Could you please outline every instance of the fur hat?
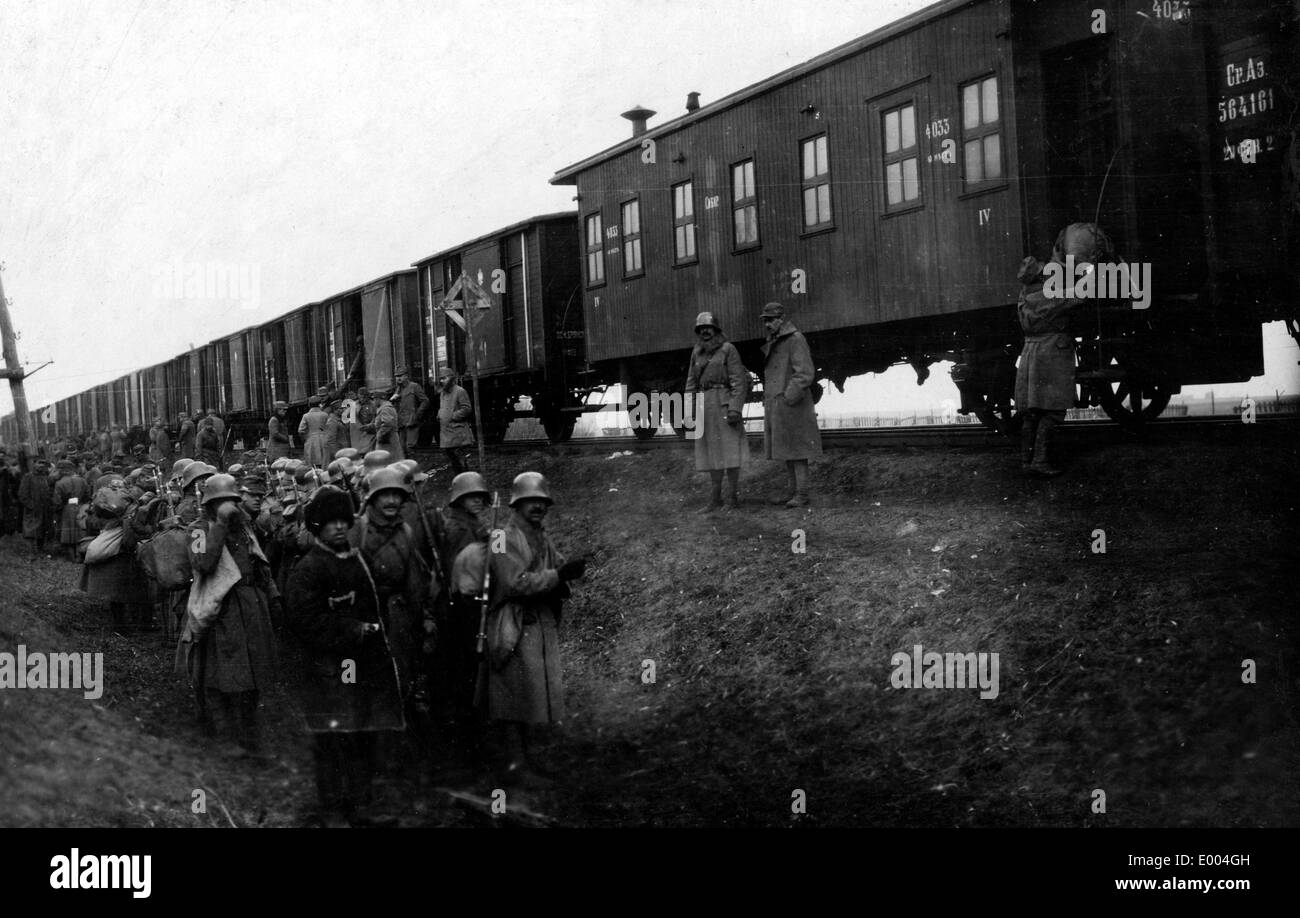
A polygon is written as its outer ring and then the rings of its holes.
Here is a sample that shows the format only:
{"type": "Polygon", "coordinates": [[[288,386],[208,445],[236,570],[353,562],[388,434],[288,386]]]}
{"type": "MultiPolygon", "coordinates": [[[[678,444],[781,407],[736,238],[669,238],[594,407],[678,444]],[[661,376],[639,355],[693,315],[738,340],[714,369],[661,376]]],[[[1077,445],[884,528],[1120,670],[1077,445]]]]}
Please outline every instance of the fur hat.
{"type": "Polygon", "coordinates": [[[318,533],[325,523],[335,520],[345,520],[351,526],[355,518],[355,513],[351,497],[343,491],[333,486],[325,486],[318,491],[307,505],[305,515],[305,521],[309,530],[314,533],[318,533]]]}

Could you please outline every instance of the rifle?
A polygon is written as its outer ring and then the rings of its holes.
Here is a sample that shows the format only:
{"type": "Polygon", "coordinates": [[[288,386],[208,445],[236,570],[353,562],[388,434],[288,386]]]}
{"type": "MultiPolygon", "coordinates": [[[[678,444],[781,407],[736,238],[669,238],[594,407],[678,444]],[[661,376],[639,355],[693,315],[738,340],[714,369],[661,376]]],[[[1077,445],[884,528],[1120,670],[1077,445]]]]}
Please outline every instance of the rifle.
{"type": "Polygon", "coordinates": [[[444,566],[439,554],[434,532],[429,521],[423,498],[424,494],[424,489],[430,479],[426,478],[416,495],[416,499],[423,528],[430,547],[432,569],[437,580],[446,587],[447,583],[444,566]]]}
{"type": "Polygon", "coordinates": [[[490,598],[491,576],[491,541],[497,526],[497,514],[499,507],[499,492],[493,492],[493,505],[492,524],[488,532],[488,543],[485,547],[483,579],[480,591],[476,598],[480,608],[480,619],[478,631],[476,638],[476,653],[480,656],[484,655],[486,644],[486,622],[490,598]]]}

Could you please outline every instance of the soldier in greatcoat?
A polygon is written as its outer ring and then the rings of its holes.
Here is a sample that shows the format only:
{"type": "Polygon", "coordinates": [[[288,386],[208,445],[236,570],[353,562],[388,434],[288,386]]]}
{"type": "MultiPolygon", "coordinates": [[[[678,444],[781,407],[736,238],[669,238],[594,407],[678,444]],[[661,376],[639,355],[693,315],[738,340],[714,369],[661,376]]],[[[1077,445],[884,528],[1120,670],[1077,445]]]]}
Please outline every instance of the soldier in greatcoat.
{"type": "Polygon", "coordinates": [[[23,536],[32,542],[34,554],[44,553],[46,541],[52,536],[53,519],[52,488],[49,478],[49,462],[44,459],[37,459],[31,471],[21,477],[18,490],[18,500],[23,509],[23,536]]]}
{"type": "Polygon", "coordinates": [[[697,342],[692,352],[685,389],[686,395],[696,401],[694,416],[695,429],[687,433],[695,439],[695,465],[697,471],[708,471],[711,481],[711,495],[708,503],[700,512],[711,512],[723,506],[722,481],[725,472],[730,487],[725,504],[732,509],[739,507],[738,485],[740,469],[748,460],[748,448],[743,425],[743,408],[748,390],[749,375],[735,346],[725,338],[712,313],[702,312],[697,316],[695,330],[697,342]]]}
{"type": "Polygon", "coordinates": [[[185,412],[178,413],[177,455],[181,458],[195,458],[195,441],[197,429],[193,420],[185,412]]]}
{"type": "Polygon", "coordinates": [[[381,601],[361,553],[348,540],[354,521],[351,497],[335,487],[322,488],[307,510],[306,524],[313,537],[313,546],[297,565],[288,585],[286,612],[288,627],[306,651],[296,691],[307,731],[313,735],[317,786],[324,826],[343,826],[358,818],[357,808],[367,804],[375,768],[375,735],[382,731],[402,731],[405,723],[399,674],[390,646],[386,618],[380,614],[381,601]]]}
{"type": "Polygon", "coordinates": [[[821,454],[820,432],[817,425],[812,392],[816,371],[807,342],[795,326],[785,319],[782,304],[773,302],[765,305],[761,313],[767,336],[763,349],[765,355],[764,374],[765,452],[767,458],[785,462],[788,476],[788,491],[771,499],[770,503],[796,508],[809,506],[808,483],[809,460],[821,454]]]}
{"type": "Polygon", "coordinates": [[[514,479],[509,503],[514,512],[504,528],[504,552],[486,551],[491,567],[489,613],[486,624],[488,666],[485,690],[479,699],[487,716],[505,732],[507,759],[502,777],[508,783],[529,783],[540,775],[529,753],[532,728],[562,721],[565,713],[558,632],[563,600],[568,594],[567,583],[584,575],[587,559],[564,560],[542,527],[552,502],[547,480],[538,472],[523,472],[514,479]]]}
{"type": "Polygon", "coordinates": [[[59,541],[70,561],[77,561],[77,547],[84,534],[83,528],[79,520],[84,504],[92,497],[89,486],[83,477],[77,474],[73,462],[62,459],[57,465],[59,476],[54,484],[52,497],[59,529],[59,541]]]}
{"type": "Polygon", "coordinates": [[[407,368],[399,368],[396,374],[396,386],[391,399],[398,414],[398,425],[401,430],[405,454],[410,455],[417,446],[420,425],[428,405],[428,399],[422,387],[411,380],[407,368]]]}
{"type": "Polygon", "coordinates": [[[273,681],[276,657],[271,619],[273,604],[278,605],[280,597],[271,580],[269,566],[252,533],[250,522],[239,506],[240,496],[234,477],[224,474],[213,475],[203,489],[203,518],[190,525],[191,564],[195,577],[177,650],[177,666],[189,676],[198,705],[200,722],[207,733],[215,735],[218,720],[224,720],[244,750],[256,755],[260,750],[257,710],[261,691],[273,681]]]}
{"type": "Polygon", "coordinates": [[[287,403],[278,400],[274,405],[274,414],[268,419],[267,432],[266,459],[268,463],[273,462],[277,459],[288,457],[291,443],[287,428],[287,403]]]}
{"type": "Polygon", "coordinates": [[[320,396],[312,396],[309,400],[309,410],[301,418],[298,428],[298,435],[303,438],[303,459],[309,466],[323,469],[328,463],[329,454],[326,450],[326,425],[330,416],[322,409],[320,396]]]}
{"type": "MultiPolygon", "coordinates": [[[[1017,277],[1023,283],[1016,311],[1025,339],[1017,370],[1015,397],[1017,411],[1022,413],[1021,444],[1022,468],[1030,474],[1049,477],[1059,475],[1062,471],[1051,463],[1050,450],[1055,428],[1064,422],[1066,411],[1075,404],[1075,340],[1069,329],[1070,314],[1084,300],[1068,296],[1048,297],[1044,291],[1044,265],[1031,255],[1022,261],[1017,277]]],[[[1094,265],[1111,259],[1110,239],[1094,224],[1071,224],[1059,234],[1054,247],[1052,261],[1064,266],[1068,254],[1076,265],[1094,265]]]]}
{"type": "Polygon", "coordinates": [[[438,444],[450,462],[453,475],[466,471],[464,455],[475,442],[474,429],[472,425],[473,409],[467,391],[457,384],[454,372],[448,367],[443,367],[439,373],[440,388],[438,418],[439,423],[438,444]]]}
{"type": "Polygon", "coordinates": [[[372,400],[373,418],[371,425],[374,437],[374,445],[372,451],[385,451],[390,453],[392,461],[400,461],[405,457],[401,432],[398,425],[398,418],[395,408],[388,399],[376,397],[372,400]]]}
{"type": "MultiPolygon", "coordinates": [[[[171,439],[160,418],[155,418],[154,423],[148,434],[149,442],[149,458],[161,465],[171,461],[171,439]]],[[[113,456],[119,455],[120,449],[114,449],[113,456]]]]}

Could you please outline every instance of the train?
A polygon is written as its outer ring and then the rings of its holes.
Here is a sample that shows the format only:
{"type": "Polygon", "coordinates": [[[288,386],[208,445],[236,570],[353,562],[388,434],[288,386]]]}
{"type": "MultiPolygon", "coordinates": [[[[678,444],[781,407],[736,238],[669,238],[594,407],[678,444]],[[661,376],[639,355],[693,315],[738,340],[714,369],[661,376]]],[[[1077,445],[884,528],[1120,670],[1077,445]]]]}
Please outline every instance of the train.
{"type": "MultiPolygon", "coordinates": [[[[909,363],[923,382],[937,361],[950,361],[963,412],[1001,430],[1015,422],[1013,387],[1019,345],[1017,266],[1027,253],[1047,258],[1062,227],[1078,222],[1099,224],[1112,241],[1116,259],[1149,277],[1146,291],[1095,298],[1075,311],[1077,403],[1134,426],[1155,418],[1184,385],[1244,381],[1263,373],[1262,324],[1278,320],[1300,337],[1300,154],[1296,126],[1300,4],[1261,0],[1115,0],[1083,5],[1057,0],[945,0],[706,105],[691,91],[681,114],[652,127],[653,110],[624,111],[632,131],[621,142],[555,172],[551,184],[574,187],[577,210],[531,218],[429,256],[402,270],[33,412],[38,439],[215,406],[252,443],[277,398],[299,413],[318,386],[358,381],[382,392],[401,363],[419,380],[447,365],[464,374],[472,357],[461,317],[475,317],[483,436],[498,441],[514,417],[534,414],[554,441],[565,440],[594,395],[620,384],[630,392],[681,392],[697,312],[712,311],[751,369],[762,367],[760,307],[777,300],[809,340],[821,385],[909,363]],[[488,294],[490,310],[438,308],[463,272],[488,294]]],[[[661,419],[645,417],[634,433],[653,437],[661,419]]],[[[0,435],[14,439],[13,418],[5,418],[0,435]]]]}

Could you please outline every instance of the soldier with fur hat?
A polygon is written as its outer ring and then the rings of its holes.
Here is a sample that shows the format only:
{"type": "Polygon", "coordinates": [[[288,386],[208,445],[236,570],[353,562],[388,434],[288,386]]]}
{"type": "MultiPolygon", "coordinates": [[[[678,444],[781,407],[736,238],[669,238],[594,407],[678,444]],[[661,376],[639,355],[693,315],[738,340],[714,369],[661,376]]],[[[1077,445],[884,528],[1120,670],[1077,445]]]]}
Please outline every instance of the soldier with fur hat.
{"type": "Polygon", "coordinates": [[[312,734],[321,823],[326,826],[344,826],[364,818],[359,811],[369,800],[375,767],[376,733],[405,729],[401,689],[381,610],[381,601],[359,551],[349,544],[349,531],[354,525],[351,497],[331,486],[322,488],[306,512],[306,526],[314,538],[311,549],[298,564],[288,584],[286,615],[289,630],[302,645],[306,656],[296,688],[307,731],[312,734]],[[344,682],[340,677],[346,662],[351,660],[355,681],[344,682]]]}

